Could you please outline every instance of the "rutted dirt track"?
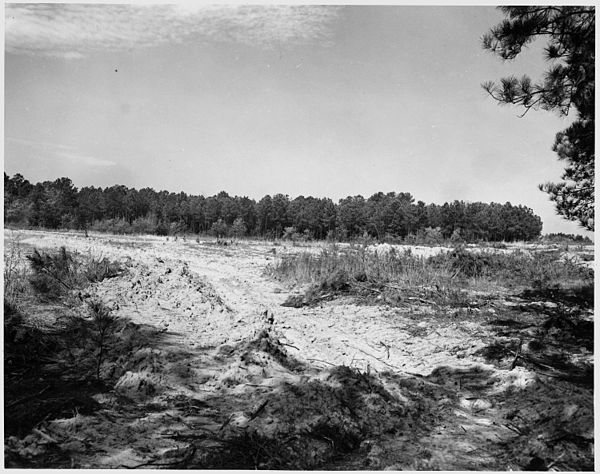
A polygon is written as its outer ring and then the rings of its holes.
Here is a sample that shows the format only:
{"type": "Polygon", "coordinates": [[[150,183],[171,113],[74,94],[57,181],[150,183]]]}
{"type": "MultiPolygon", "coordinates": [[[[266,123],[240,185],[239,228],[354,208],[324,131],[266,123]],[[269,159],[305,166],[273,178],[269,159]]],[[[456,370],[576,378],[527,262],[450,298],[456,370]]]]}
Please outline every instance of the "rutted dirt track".
{"type": "MultiPolygon", "coordinates": [[[[61,459],[62,467],[102,468],[159,466],[173,468],[242,467],[259,468],[504,470],[531,467],[593,469],[593,393],[591,387],[517,366],[511,371],[508,363],[489,364],[483,356],[497,341],[516,340],[513,333],[504,336],[493,323],[495,315],[528,304],[515,296],[498,298],[484,308],[474,308],[471,317],[435,319],[430,306],[422,303],[401,308],[361,305],[348,298],[329,301],[315,307],[293,308],[281,306],[293,291],[265,276],[265,268],[283,253],[302,251],[296,247],[243,242],[223,247],[211,242],[156,237],[141,238],[33,232],[24,233],[22,243],[51,250],[59,247],[122,262],[126,275],[92,285],[82,297],[98,296],[113,310],[113,314],[149,331],[151,343],[125,354],[121,363],[106,368],[117,381],[114,390],[94,395],[98,409],[86,414],[46,421],[25,438],[9,438],[7,448],[24,456],[61,459]]],[[[525,341],[542,337],[540,325],[533,324],[552,303],[536,302],[538,311],[513,314],[525,341]]],[[[591,363],[591,352],[583,348],[573,356],[591,363]]]]}

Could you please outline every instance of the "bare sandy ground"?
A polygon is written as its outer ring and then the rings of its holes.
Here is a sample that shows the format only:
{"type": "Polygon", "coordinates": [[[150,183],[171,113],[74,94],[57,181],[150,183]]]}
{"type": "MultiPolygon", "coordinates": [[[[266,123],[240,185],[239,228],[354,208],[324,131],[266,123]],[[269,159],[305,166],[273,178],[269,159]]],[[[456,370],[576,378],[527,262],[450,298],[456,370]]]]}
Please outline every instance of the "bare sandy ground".
{"type": "MultiPolygon", "coordinates": [[[[84,468],[147,467],[209,467],[219,465],[211,453],[222,450],[223,440],[252,439],[240,449],[255,450],[256,467],[276,467],[282,440],[305,457],[295,467],[311,467],[310,456],[320,469],[519,469],[541,458],[547,467],[566,465],[589,466],[593,464],[593,397],[591,389],[519,366],[510,371],[510,356],[496,364],[484,356],[493,343],[517,341],[513,333],[502,336],[491,320],[527,303],[513,295],[500,295],[482,308],[474,306],[468,317],[435,319],[433,307],[418,302],[401,308],[359,304],[351,298],[336,299],[315,307],[293,308],[281,306],[296,289],[287,288],[265,275],[265,268],[282,255],[306,250],[319,251],[319,246],[302,247],[243,241],[223,247],[214,242],[155,237],[120,237],[96,234],[21,232],[21,243],[49,250],[64,246],[69,250],[122,262],[127,270],[126,276],[103,281],[88,288],[89,294],[102,299],[119,316],[138,326],[150,327],[156,335],[154,342],[123,356],[122,364],[106,368],[117,381],[113,391],[94,395],[101,408],[92,414],[49,420],[25,438],[9,438],[7,446],[23,455],[42,456],[53,449],[68,453],[71,466],[84,468]],[[314,427],[334,425],[349,436],[366,432],[352,447],[339,446],[343,437],[314,427]],[[343,407],[346,393],[361,393],[356,414],[343,407]],[[279,448],[255,448],[266,438],[279,448]],[[302,435],[311,432],[310,442],[302,435]]],[[[540,338],[540,327],[523,318],[520,338],[540,338]]],[[[583,348],[572,357],[592,363],[592,352],[583,348]]],[[[443,250],[425,247],[412,252],[430,254],[443,250]]],[[[538,301],[538,318],[546,306],[538,301]]],[[[14,237],[6,230],[5,242],[14,237]]]]}

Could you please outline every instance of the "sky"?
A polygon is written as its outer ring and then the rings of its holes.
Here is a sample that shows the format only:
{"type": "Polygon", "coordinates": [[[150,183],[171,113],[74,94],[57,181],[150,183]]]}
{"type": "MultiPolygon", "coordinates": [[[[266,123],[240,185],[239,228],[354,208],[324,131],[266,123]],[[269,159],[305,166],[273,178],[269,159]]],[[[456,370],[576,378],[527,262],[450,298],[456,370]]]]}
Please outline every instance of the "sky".
{"type": "Polygon", "coordinates": [[[77,187],[115,185],[208,195],[222,192],[259,199],[267,194],[339,198],[392,191],[412,193],[416,200],[438,203],[457,200],[521,204],[530,207],[544,222],[543,232],[590,233],[556,215],[553,204],[537,185],[559,180],[564,168],[552,150],[555,135],[574,119],[543,111],[531,111],[520,119],[521,109],[496,104],[481,88],[481,83],[510,75],[540,77],[545,67],[541,44],[533,44],[514,61],[506,62],[481,48],[481,36],[504,17],[492,6],[348,6],[202,5],[183,2],[175,5],[5,4],[5,113],[4,168],[8,175],[20,173],[33,183],[68,176],[77,187]]]}

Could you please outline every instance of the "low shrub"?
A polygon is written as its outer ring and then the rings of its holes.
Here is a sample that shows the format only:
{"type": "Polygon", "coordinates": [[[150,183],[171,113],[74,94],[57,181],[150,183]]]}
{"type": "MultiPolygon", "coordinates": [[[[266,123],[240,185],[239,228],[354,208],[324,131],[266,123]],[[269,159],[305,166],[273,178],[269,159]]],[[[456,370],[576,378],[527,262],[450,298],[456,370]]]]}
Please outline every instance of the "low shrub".
{"type": "Polygon", "coordinates": [[[337,292],[341,292],[349,290],[350,286],[350,276],[346,270],[342,269],[337,269],[329,275],[328,275],[321,281],[319,286],[321,291],[325,292],[330,291],[337,292]]]}
{"type": "Polygon", "coordinates": [[[87,280],[92,283],[96,282],[100,282],[106,279],[115,277],[120,275],[123,270],[120,264],[110,261],[105,257],[101,259],[92,258],[84,265],[83,272],[87,280]]]}
{"type": "Polygon", "coordinates": [[[115,330],[119,321],[111,312],[109,308],[100,300],[93,300],[88,302],[88,309],[91,317],[92,333],[91,338],[95,346],[96,352],[96,379],[101,380],[101,368],[108,352],[114,344],[114,338],[115,330]]]}
{"type": "Polygon", "coordinates": [[[162,222],[161,222],[157,224],[156,229],[155,231],[157,236],[168,236],[169,234],[169,227],[166,223],[162,222]]]}
{"type": "Polygon", "coordinates": [[[34,249],[32,254],[26,257],[30,264],[33,274],[29,277],[29,281],[34,290],[38,293],[50,299],[57,299],[67,291],[71,290],[75,287],[76,279],[76,268],[72,257],[63,245],[57,253],[45,253],[34,249]]]}
{"type": "Polygon", "coordinates": [[[152,217],[140,217],[133,221],[130,227],[131,232],[137,234],[155,234],[157,230],[157,226],[156,219],[152,217]]]}
{"type": "Polygon", "coordinates": [[[175,236],[186,233],[187,227],[184,222],[171,222],[169,225],[169,231],[168,229],[169,235],[171,235],[175,236]]]}
{"type": "Polygon", "coordinates": [[[229,228],[225,222],[221,219],[219,219],[219,220],[213,223],[210,229],[209,233],[214,236],[218,238],[223,238],[227,236],[229,231],[229,228]]]}
{"type": "Polygon", "coordinates": [[[90,258],[86,259],[76,258],[67,251],[65,247],[61,247],[58,252],[44,252],[34,249],[31,255],[27,256],[32,272],[28,279],[35,292],[50,300],[58,299],[70,291],[84,287],[88,284],[97,282],[120,275],[123,270],[120,264],[110,261],[105,257],[101,259],[90,258]]]}
{"type": "Polygon", "coordinates": [[[436,266],[449,266],[455,276],[459,275],[467,278],[487,276],[491,275],[499,266],[498,254],[483,252],[477,253],[468,251],[463,247],[457,247],[451,251],[438,254],[429,258],[427,263],[436,266]]]}
{"type": "Polygon", "coordinates": [[[91,230],[115,234],[129,234],[133,232],[131,226],[127,220],[120,218],[115,218],[113,219],[108,219],[98,220],[91,224],[89,228],[91,230]]]}

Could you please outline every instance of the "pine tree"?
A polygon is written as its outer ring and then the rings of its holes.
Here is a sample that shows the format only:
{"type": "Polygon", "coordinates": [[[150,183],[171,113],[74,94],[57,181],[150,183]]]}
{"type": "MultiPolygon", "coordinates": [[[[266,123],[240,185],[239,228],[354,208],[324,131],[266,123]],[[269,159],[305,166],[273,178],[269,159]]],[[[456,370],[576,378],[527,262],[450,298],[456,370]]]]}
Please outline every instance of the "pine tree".
{"type": "Polygon", "coordinates": [[[507,17],[482,38],[483,47],[506,60],[511,60],[518,56],[523,48],[538,38],[546,38],[545,59],[551,64],[542,79],[534,83],[529,76],[501,78],[500,83],[490,81],[481,85],[500,104],[514,104],[524,107],[523,117],[531,108],[553,111],[566,116],[573,108],[577,114],[575,122],[567,129],[557,134],[553,149],[566,164],[562,182],[541,184],[540,189],[548,193],[555,204],[557,212],[567,219],[579,221],[581,225],[590,230],[594,229],[594,155],[595,32],[595,9],[591,6],[520,6],[516,7],[500,7],[507,17]]]}

